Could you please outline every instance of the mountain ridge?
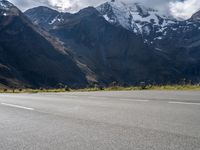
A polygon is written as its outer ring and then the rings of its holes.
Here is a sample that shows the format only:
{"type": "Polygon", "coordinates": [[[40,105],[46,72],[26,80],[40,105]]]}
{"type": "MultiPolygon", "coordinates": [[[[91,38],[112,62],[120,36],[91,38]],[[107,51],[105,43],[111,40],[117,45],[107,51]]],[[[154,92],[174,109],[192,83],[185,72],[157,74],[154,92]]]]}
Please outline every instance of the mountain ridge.
{"type": "MultiPolygon", "coordinates": [[[[185,70],[182,70],[182,66],[177,65],[177,62],[180,63],[181,59],[175,61],[171,59],[177,54],[176,58],[180,56],[174,47],[169,47],[174,50],[174,53],[170,52],[168,47],[162,47],[160,42],[162,39],[160,38],[164,31],[160,31],[159,27],[154,27],[154,23],[148,22],[148,26],[152,27],[153,30],[148,34],[142,34],[137,32],[133,32],[122,25],[111,22],[108,21],[103,14],[99,10],[95,8],[90,7],[84,9],[77,13],[68,15],[64,18],[62,22],[57,22],[50,27],[45,29],[58,38],[65,43],[65,46],[73,47],[69,41],[73,40],[73,45],[84,45],[84,47],[79,47],[77,50],[76,48],[72,50],[73,55],[75,55],[76,59],[88,67],[88,69],[96,76],[93,81],[101,82],[105,76],[99,75],[106,70],[109,70],[107,66],[110,66],[111,70],[116,68],[108,63],[117,64],[123,61],[127,62],[123,65],[126,69],[123,69],[119,66],[116,67],[121,68],[122,72],[111,72],[107,71],[106,76],[109,76],[113,78],[112,80],[106,79],[110,83],[116,81],[123,84],[136,84],[143,81],[154,83],[175,83],[179,82],[183,78],[191,78],[184,75],[185,70]],[[118,31],[113,30],[114,28],[122,30],[124,32],[128,32],[124,35],[128,38],[133,37],[141,42],[137,42],[133,39],[123,43],[123,39],[116,38],[115,45],[113,50],[107,48],[111,45],[110,41],[107,46],[102,46],[108,37],[117,33],[118,31]],[[109,61],[108,57],[107,55],[112,52],[111,58],[114,53],[121,52],[116,55],[119,58],[115,60],[115,63],[109,61]],[[101,62],[95,63],[95,61],[90,62],[81,61],[81,59],[87,59],[88,57],[91,60],[95,59],[101,62]],[[98,56],[103,60],[101,60],[95,54],[91,54],[94,50],[99,53],[103,52],[104,57],[100,55],[98,56]],[[103,69],[100,73],[93,70],[94,66],[92,64],[95,64],[97,70],[98,66],[103,69]],[[137,67],[142,64],[142,63],[151,62],[155,65],[149,64],[145,66],[137,67]],[[109,26],[109,31],[101,32],[109,26]],[[129,76],[125,76],[125,72],[129,72],[131,74],[129,76]],[[161,79],[155,77],[156,73],[161,79]],[[128,50],[127,49],[128,45],[132,45],[128,50]],[[84,48],[84,52],[79,50],[84,48]],[[132,65],[135,69],[131,69],[132,65]],[[100,34],[103,37],[99,37],[100,34]],[[99,47],[105,47],[100,49],[99,47]],[[89,57],[90,54],[93,57],[89,57]],[[127,54],[126,50],[129,51],[127,54]],[[108,32],[110,35],[108,36],[108,32]],[[131,44],[135,44],[135,46],[131,44]]],[[[188,55],[184,55],[185,62],[181,63],[185,63],[190,59],[190,56],[186,57],[188,55]]],[[[149,9],[149,11],[156,13],[154,9],[149,9]]],[[[177,26],[178,22],[174,21],[173,25],[177,26]]],[[[148,17],[148,15],[144,15],[143,18],[148,17]]],[[[138,14],[138,8],[135,8],[138,14]]],[[[120,31],[117,37],[120,37],[120,31]]],[[[30,17],[31,21],[33,19],[30,17]]]]}
{"type": "Polygon", "coordinates": [[[97,9],[104,17],[107,21],[111,23],[118,24],[129,30],[139,34],[143,34],[144,33],[148,34],[149,26],[149,24],[159,27],[161,29],[162,29],[169,23],[171,23],[175,20],[171,18],[173,17],[163,15],[161,12],[152,8],[148,8],[144,6],[140,3],[135,3],[127,4],[123,2],[119,1],[110,1],[112,2],[107,2],[97,7],[97,9]]]}
{"type": "Polygon", "coordinates": [[[12,5],[10,9],[0,9],[0,67],[1,71],[0,76],[0,82],[12,87],[11,82],[15,85],[19,85],[36,87],[54,87],[59,84],[67,85],[71,87],[81,87],[92,86],[96,84],[103,86],[108,86],[113,83],[124,86],[131,85],[139,85],[140,82],[145,82],[149,84],[178,84],[184,80],[193,83],[200,83],[200,36],[200,21],[191,19],[184,21],[173,20],[169,17],[159,15],[157,10],[143,6],[135,2],[131,7],[121,3],[118,5],[115,0],[101,5],[96,8],[92,7],[85,8],[74,14],[60,12],[46,7],[39,7],[30,9],[23,13],[12,5]]]}

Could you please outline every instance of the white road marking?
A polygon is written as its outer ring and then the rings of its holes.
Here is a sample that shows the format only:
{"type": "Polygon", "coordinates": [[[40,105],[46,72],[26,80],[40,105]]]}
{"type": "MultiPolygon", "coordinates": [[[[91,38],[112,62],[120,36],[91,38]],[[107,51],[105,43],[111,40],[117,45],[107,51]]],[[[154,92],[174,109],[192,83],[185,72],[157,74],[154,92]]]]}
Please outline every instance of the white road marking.
{"type": "Polygon", "coordinates": [[[11,104],[5,103],[1,103],[1,105],[5,105],[6,106],[18,108],[23,109],[30,110],[34,110],[34,108],[31,108],[18,105],[11,104]]]}
{"type": "Polygon", "coordinates": [[[149,100],[142,100],[130,99],[119,99],[121,100],[128,101],[132,101],[135,102],[133,101],[138,102],[149,102],[149,100]]]}
{"type": "Polygon", "coordinates": [[[190,105],[200,105],[200,103],[195,103],[183,102],[167,102],[170,104],[177,104],[190,105]]]}

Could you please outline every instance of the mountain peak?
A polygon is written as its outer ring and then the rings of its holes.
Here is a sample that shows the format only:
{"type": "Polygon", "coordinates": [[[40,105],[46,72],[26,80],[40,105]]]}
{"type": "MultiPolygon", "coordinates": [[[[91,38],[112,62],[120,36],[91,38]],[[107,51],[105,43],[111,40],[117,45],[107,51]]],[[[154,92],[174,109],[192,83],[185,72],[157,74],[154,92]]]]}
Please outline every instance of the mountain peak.
{"type": "Polygon", "coordinates": [[[200,11],[199,11],[194,14],[192,16],[190,20],[195,21],[200,21],[200,11]]]}
{"type": "Polygon", "coordinates": [[[97,9],[106,20],[111,23],[117,25],[121,26],[138,34],[143,34],[145,31],[148,35],[150,31],[150,28],[153,28],[154,26],[158,26],[162,28],[170,22],[170,17],[167,17],[164,15],[159,11],[152,8],[149,8],[145,6],[141,3],[129,2],[123,2],[120,0],[112,0],[110,1],[105,3],[97,7],[97,9]]]}
{"type": "Polygon", "coordinates": [[[78,14],[87,14],[98,13],[98,12],[94,7],[88,6],[90,7],[87,7],[79,11],[78,14]]]}
{"type": "Polygon", "coordinates": [[[39,7],[35,7],[27,10],[26,12],[30,11],[31,12],[33,10],[38,12],[39,13],[60,13],[58,11],[45,6],[37,6],[39,7]]]}

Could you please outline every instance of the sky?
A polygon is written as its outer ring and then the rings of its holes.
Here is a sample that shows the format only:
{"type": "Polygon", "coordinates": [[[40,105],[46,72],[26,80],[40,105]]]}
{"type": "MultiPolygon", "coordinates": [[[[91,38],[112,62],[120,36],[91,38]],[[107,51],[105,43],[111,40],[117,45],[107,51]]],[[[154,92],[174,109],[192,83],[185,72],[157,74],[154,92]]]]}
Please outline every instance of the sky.
{"type": "MultiPolygon", "coordinates": [[[[172,15],[176,18],[183,19],[187,19],[191,17],[191,15],[200,10],[200,0],[122,0],[120,1],[127,2],[139,2],[149,7],[151,7],[172,15]]],[[[90,6],[97,6],[103,3],[108,0],[8,0],[17,6],[23,11],[27,9],[42,5],[51,7],[60,11],[75,12],[85,7],[90,6]]]]}

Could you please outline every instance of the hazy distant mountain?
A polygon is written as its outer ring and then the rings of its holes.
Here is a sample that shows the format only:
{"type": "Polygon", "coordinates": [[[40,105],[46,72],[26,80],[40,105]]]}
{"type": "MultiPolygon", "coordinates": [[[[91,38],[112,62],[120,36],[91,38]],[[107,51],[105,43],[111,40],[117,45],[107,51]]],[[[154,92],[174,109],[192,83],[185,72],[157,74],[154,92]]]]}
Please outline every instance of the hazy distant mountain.
{"type": "Polygon", "coordinates": [[[72,59],[70,55],[65,52],[63,46],[48,34],[40,29],[36,27],[28,20],[26,16],[22,13],[12,4],[5,0],[1,0],[0,3],[0,83],[7,86],[14,86],[21,87],[25,86],[36,87],[42,87],[55,86],[61,83],[72,86],[76,84],[80,86],[84,85],[87,83],[83,74],[76,65],[76,63],[72,59]],[[76,76],[73,75],[76,74],[76,76]]]}

